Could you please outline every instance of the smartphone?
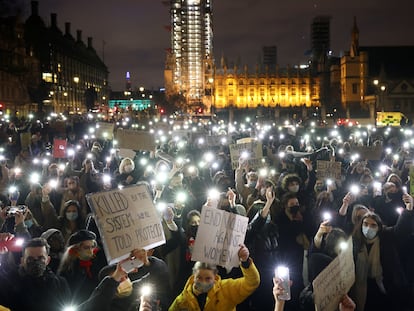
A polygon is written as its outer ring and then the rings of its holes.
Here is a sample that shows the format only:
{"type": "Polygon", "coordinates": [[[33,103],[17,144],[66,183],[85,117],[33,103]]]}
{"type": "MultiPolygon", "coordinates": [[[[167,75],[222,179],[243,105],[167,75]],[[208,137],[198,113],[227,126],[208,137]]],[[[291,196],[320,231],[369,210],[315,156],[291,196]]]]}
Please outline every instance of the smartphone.
{"type": "Polygon", "coordinates": [[[145,264],[142,261],[136,258],[130,259],[122,263],[121,266],[127,273],[129,273],[133,271],[133,270],[141,267],[145,264]]]}
{"type": "Polygon", "coordinates": [[[14,237],[13,238],[6,241],[0,241],[0,249],[1,249],[5,247],[10,252],[18,252],[22,251],[24,240],[25,239],[14,237]]]}
{"type": "Polygon", "coordinates": [[[291,299],[290,282],[289,272],[289,268],[285,266],[278,266],[275,270],[275,277],[281,280],[281,285],[284,291],[284,294],[280,295],[279,294],[279,299],[284,300],[289,300],[291,299]]]}
{"type": "Polygon", "coordinates": [[[24,205],[20,205],[18,206],[14,206],[10,207],[7,211],[7,215],[9,216],[14,215],[18,212],[24,213],[26,211],[27,207],[24,205]]]}

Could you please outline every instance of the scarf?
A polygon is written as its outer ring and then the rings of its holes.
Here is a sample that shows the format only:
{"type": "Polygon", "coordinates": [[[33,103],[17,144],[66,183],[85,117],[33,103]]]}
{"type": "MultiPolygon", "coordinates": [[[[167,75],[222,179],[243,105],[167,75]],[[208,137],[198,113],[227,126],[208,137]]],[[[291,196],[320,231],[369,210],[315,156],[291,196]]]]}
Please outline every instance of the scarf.
{"type": "MultiPolygon", "coordinates": [[[[380,241],[378,237],[378,236],[372,240],[367,242],[367,244],[372,244],[370,251],[368,255],[368,277],[375,279],[378,286],[381,292],[385,294],[386,293],[385,288],[383,284],[383,272],[380,260],[380,241]]],[[[364,250],[367,250],[366,246],[364,250]]]]}
{"type": "Polygon", "coordinates": [[[383,284],[382,277],[382,268],[380,260],[380,240],[378,236],[372,240],[367,242],[367,244],[372,244],[369,253],[366,245],[364,244],[358,253],[356,258],[355,269],[355,282],[354,284],[352,298],[355,298],[355,302],[357,306],[357,310],[364,310],[366,301],[367,289],[367,277],[375,279],[378,286],[381,292],[385,293],[385,288],[383,284]]]}
{"type": "Polygon", "coordinates": [[[85,269],[87,276],[92,279],[92,274],[91,270],[92,262],[91,260],[79,260],[80,267],[85,269]]]}

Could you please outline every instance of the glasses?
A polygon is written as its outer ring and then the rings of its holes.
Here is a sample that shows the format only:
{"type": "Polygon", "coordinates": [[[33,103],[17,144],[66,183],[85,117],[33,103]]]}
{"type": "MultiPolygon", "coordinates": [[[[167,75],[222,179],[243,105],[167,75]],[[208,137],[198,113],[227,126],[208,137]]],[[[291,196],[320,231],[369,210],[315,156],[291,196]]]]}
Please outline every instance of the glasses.
{"type": "Polygon", "coordinates": [[[74,181],[70,181],[66,183],[69,185],[70,184],[75,184],[75,182],[74,181]]]}

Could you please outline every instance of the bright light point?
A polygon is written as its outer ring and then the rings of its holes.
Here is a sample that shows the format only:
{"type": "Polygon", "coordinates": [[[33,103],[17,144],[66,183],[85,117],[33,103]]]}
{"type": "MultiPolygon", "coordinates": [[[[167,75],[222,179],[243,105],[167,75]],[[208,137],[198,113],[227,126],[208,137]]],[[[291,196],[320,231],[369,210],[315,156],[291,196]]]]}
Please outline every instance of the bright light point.
{"type": "Polygon", "coordinates": [[[220,195],[220,192],[216,189],[210,189],[208,192],[208,197],[211,199],[218,199],[220,195]]]}
{"type": "Polygon", "coordinates": [[[76,311],[77,310],[76,307],[72,306],[66,306],[68,307],[64,307],[63,310],[64,311],[76,311]]]}
{"type": "Polygon", "coordinates": [[[404,209],[405,208],[399,207],[398,208],[397,206],[396,211],[399,215],[401,215],[404,209]]]}
{"type": "Polygon", "coordinates": [[[351,193],[355,195],[359,194],[360,190],[359,186],[357,185],[351,185],[350,190],[351,193]]]}
{"type": "Polygon", "coordinates": [[[167,204],[164,202],[158,202],[157,205],[157,210],[161,212],[164,212],[167,208],[167,204]]]}
{"type": "Polygon", "coordinates": [[[30,177],[30,182],[33,183],[39,183],[40,181],[40,175],[37,173],[32,173],[30,177]]]}
{"type": "Polygon", "coordinates": [[[151,287],[147,285],[143,286],[142,285],[141,291],[141,295],[143,296],[147,296],[151,295],[152,291],[151,287]]]}
{"type": "Polygon", "coordinates": [[[339,246],[340,250],[344,251],[345,250],[348,248],[348,243],[344,241],[343,241],[339,243],[339,246]]]}
{"type": "Polygon", "coordinates": [[[332,219],[332,215],[328,212],[324,212],[323,215],[323,220],[325,221],[330,220],[332,219]]]}
{"type": "Polygon", "coordinates": [[[204,157],[207,162],[210,162],[214,160],[214,154],[210,152],[209,152],[205,154],[204,157]]]}
{"type": "Polygon", "coordinates": [[[282,279],[288,276],[289,272],[289,269],[287,267],[283,266],[278,266],[275,270],[275,274],[277,277],[282,279]]]}
{"type": "Polygon", "coordinates": [[[182,203],[186,201],[187,197],[186,193],[184,192],[178,192],[176,196],[176,201],[182,203]]]}

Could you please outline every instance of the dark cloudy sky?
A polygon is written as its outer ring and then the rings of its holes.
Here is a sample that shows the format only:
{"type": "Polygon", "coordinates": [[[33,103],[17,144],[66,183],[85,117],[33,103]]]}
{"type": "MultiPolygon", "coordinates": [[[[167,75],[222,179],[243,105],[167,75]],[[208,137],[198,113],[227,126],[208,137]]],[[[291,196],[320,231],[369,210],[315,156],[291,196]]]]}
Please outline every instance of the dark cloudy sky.
{"type": "MultiPolygon", "coordinates": [[[[214,48],[217,65],[222,54],[230,61],[240,59],[243,64],[247,64],[252,68],[258,59],[263,45],[276,45],[278,49],[278,59],[280,65],[303,63],[307,60],[304,54],[310,47],[310,25],[313,18],[318,15],[331,15],[331,45],[334,55],[340,55],[341,51],[349,50],[351,29],[354,14],[357,18],[360,34],[360,45],[414,45],[414,0],[238,0],[212,0],[213,6],[214,36],[214,48]]],[[[64,22],[71,22],[71,31],[74,36],[77,29],[82,29],[84,42],[88,36],[93,37],[93,44],[99,55],[103,54],[103,41],[105,41],[104,58],[110,72],[109,80],[113,90],[123,90],[125,83],[125,71],[131,71],[133,87],[144,86],[148,88],[157,88],[163,86],[163,72],[166,48],[170,46],[169,34],[163,26],[169,25],[169,8],[164,6],[160,0],[39,0],[39,12],[46,22],[50,24],[50,13],[57,13],[59,26],[64,32],[64,22]]],[[[29,12],[30,1],[26,0],[27,9],[26,16],[29,12]]]]}

